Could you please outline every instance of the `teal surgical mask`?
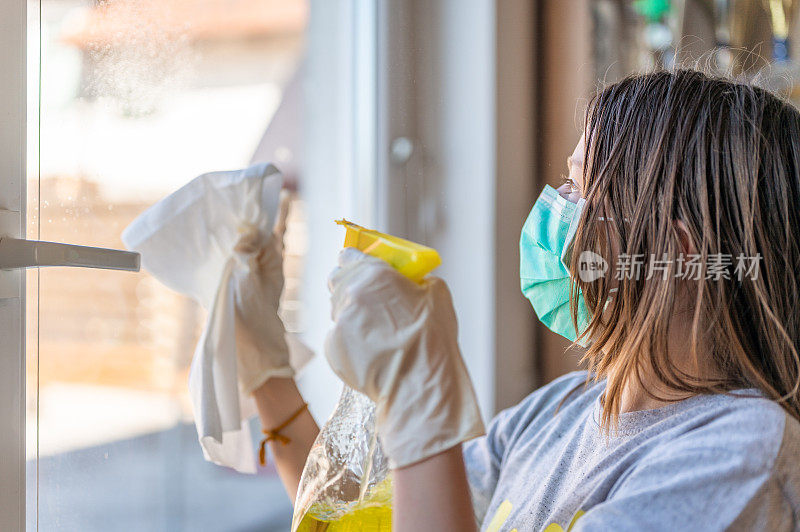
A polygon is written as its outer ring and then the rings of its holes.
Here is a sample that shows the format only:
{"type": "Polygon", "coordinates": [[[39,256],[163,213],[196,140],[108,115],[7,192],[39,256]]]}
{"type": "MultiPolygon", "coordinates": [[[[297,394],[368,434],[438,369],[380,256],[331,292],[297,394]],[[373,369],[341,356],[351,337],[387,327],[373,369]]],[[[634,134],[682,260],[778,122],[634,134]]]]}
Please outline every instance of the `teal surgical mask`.
{"type": "MultiPolygon", "coordinates": [[[[522,292],[531,303],[540,321],[551,330],[571,341],[575,341],[577,336],[570,314],[569,296],[571,281],[569,269],[573,241],[585,202],[583,198],[574,203],[562,197],[553,187],[546,185],[533,207],[522,229],[520,241],[520,275],[522,292]]],[[[589,317],[582,292],[578,292],[578,330],[583,333],[588,323],[589,317]]]]}

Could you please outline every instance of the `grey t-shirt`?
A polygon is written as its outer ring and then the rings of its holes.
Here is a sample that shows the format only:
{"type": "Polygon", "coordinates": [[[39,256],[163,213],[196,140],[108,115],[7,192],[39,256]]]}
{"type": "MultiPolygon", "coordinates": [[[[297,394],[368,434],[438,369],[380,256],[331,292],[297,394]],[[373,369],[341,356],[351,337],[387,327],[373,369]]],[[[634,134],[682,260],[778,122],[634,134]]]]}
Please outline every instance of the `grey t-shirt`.
{"type": "Polygon", "coordinates": [[[601,397],[605,380],[569,393],[586,380],[586,372],[574,372],[539,389],[515,407],[503,411],[491,422],[486,436],[464,444],[464,454],[478,521],[486,531],[639,530],[800,530],[800,424],[774,402],[757,396],[753,389],[725,395],[699,395],[658,409],[621,414],[617,431],[607,435],[600,430],[601,397]]]}

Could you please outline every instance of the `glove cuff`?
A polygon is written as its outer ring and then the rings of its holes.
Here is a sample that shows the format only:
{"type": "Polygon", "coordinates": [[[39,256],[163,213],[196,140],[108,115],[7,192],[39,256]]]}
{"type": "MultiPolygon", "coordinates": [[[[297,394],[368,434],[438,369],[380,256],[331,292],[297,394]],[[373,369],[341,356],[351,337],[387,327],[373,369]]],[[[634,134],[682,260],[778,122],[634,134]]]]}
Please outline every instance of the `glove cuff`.
{"type": "Polygon", "coordinates": [[[435,379],[421,383],[412,383],[401,380],[396,390],[388,397],[378,399],[376,407],[376,425],[386,454],[392,468],[404,467],[423,460],[471,439],[485,434],[485,429],[471,382],[459,355],[455,367],[450,366],[450,379],[446,381],[435,379]],[[395,405],[392,410],[387,405],[395,405]]]}
{"type": "MultiPolygon", "coordinates": [[[[284,333],[286,356],[281,358],[288,359],[288,364],[278,367],[265,367],[245,370],[239,369],[241,391],[249,395],[257,388],[269,379],[274,377],[285,378],[291,378],[301,371],[314,356],[314,352],[294,333],[284,333]]],[[[267,364],[270,359],[264,356],[262,360],[267,364]]]]}
{"type": "Polygon", "coordinates": [[[251,372],[247,377],[247,379],[240,378],[240,386],[242,391],[248,395],[252,395],[253,392],[265,382],[269,379],[274,377],[285,378],[292,378],[295,374],[295,370],[289,366],[278,368],[265,368],[259,372],[251,372]]]}
{"type": "Polygon", "coordinates": [[[432,420],[421,416],[414,416],[413,406],[405,410],[411,414],[400,419],[392,419],[376,420],[379,434],[384,451],[389,459],[389,466],[393,469],[405,467],[424,460],[467,441],[485,434],[485,428],[476,404],[470,411],[454,412],[455,417],[445,414],[440,418],[432,420]]]}

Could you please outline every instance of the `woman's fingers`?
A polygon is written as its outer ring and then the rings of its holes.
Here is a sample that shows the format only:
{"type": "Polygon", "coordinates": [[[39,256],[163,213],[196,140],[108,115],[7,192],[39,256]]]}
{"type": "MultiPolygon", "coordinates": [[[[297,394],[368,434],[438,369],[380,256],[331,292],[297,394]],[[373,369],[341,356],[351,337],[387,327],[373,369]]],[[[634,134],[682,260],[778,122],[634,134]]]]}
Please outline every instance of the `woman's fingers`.
{"type": "Polygon", "coordinates": [[[292,194],[289,190],[283,189],[280,192],[278,210],[273,230],[274,235],[282,242],[286,231],[288,214],[289,214],[290,205],[292,197],[292,194]]]}

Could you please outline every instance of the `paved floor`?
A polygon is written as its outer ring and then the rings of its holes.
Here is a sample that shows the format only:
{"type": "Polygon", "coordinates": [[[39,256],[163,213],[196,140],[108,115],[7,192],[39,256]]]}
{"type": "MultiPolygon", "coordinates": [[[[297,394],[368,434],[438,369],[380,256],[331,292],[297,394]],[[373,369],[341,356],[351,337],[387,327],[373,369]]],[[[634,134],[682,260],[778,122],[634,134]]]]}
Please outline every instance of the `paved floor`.
{"type": "Polygon", "coordinates": [[[232,531],[239,532],[262,531],[288,531],[291,520],[291,505],[273,469],[268,469],[257,475],[244,475],[204,462],[193,424],[181,424],[169,429],[137,437],[40,458],[37,477],[36,461],[28,461],[28,530],[36,530],[38,513],[38,530],[101,531],[232,531]],[[36,496],[38,480],[38,512],[36,496]]]}

